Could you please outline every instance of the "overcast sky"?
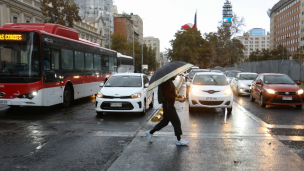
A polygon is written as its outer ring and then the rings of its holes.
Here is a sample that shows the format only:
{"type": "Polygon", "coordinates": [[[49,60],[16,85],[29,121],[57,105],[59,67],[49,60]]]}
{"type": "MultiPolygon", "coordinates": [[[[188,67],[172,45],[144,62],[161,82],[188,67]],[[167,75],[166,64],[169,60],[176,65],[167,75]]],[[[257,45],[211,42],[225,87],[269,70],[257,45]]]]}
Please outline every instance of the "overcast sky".
{"type": "MultiPolygon", "coordinates": [[[[167,48],[171,48],[169,41],[174,39],[174,34],[180,29],[182,25],[189,23],[194,23],[194,17],[196,10],[198,14],[197,19],[198,28],[202,34],[217,31],[218,22],[222,20],[222,6],[226,0],[114,0],[114,5],[117,5],[118,11],[120,13],[124,12],[138,14],[143,20],[144,25],[143,26],[144,37],[152,36],[160,39],[160,51],[164,51],[167,48]]],[[[270,32],[270,19],[267,14],[267,10],[280,0],[231,0],[233,7],[233,12],[245,18],[246,27],[242,28],[245,32],[252,28],[263,28],[270,32]]]]}

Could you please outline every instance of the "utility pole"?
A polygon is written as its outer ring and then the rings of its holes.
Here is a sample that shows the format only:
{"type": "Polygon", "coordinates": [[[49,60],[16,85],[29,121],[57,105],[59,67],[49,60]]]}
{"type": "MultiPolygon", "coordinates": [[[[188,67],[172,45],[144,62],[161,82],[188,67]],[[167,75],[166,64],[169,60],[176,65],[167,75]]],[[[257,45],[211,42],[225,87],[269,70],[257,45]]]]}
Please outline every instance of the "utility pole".
{"type": "Polygon", "coordinates": [[[133,33],[133,53],[134,65],[136,71],[135,61],[134,48],[134,23],[132,21],[133,33]]]}
{"type": "Polygon", "coordinates": [[[143,72],[143,41],[142,43],[142,56],[141,69],[142,74],[143,72]]]}

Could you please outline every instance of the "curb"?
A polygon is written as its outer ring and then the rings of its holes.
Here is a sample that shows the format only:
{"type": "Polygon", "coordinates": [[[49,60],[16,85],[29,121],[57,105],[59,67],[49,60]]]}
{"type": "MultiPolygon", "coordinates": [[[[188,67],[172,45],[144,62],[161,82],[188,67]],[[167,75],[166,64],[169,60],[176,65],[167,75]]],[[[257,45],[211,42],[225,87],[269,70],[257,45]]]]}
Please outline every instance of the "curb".
{"type": "MultiPolygon", "coordinates": [[[[152,118],[151,121],[154,122],[159,122],[163,117],[163,108],[161,107],[152,118]]],[[[180,89],[182,85],[182,84],[184,81],[184,77],[182,77],[182,79],[179,84],[176,88],[176,90],[178,93],[180,89]]]]}

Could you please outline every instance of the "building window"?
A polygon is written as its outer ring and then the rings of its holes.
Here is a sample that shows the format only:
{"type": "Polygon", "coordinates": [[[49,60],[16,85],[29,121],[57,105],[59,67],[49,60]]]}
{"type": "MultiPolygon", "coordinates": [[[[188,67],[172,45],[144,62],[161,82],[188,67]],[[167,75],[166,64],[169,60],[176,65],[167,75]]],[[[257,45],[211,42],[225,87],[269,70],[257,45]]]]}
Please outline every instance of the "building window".
{"type": "Polygon", "coordinates": [[[13,23],[17,23],[18,19],[18,17],[13,17],[13,23]]]}
{"type": "Polygon", "coordinates": [[[28,21],[27,19],[26,23],[30,23],[29,19],[28,21]]]}

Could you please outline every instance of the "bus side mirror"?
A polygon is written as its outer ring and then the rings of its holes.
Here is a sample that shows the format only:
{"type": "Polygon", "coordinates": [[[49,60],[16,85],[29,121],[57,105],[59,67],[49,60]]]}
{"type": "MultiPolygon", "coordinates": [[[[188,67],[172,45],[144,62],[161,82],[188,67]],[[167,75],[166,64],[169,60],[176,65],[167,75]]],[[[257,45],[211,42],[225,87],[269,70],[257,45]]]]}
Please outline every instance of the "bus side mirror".
{"type": "Polygon", "coordinates": [[[104,85],[104,83],[100,83],[99,87],[103,87],[104,85]]]}
{"type": "Polygon", "coordinates": [[[297,85],[301,85],[301,82],[297,82],[297,85]]]}
{"type": "Polygon", "coordinates": [[[150,83],[146,83],[144,86],[144,88],[148,88],[149,84],[150,83]]]}
{"type": "Polygon", "coordinates": [[[261,81],[257,81],[256,84],[262,84],[262,82],[261,81]]]}

